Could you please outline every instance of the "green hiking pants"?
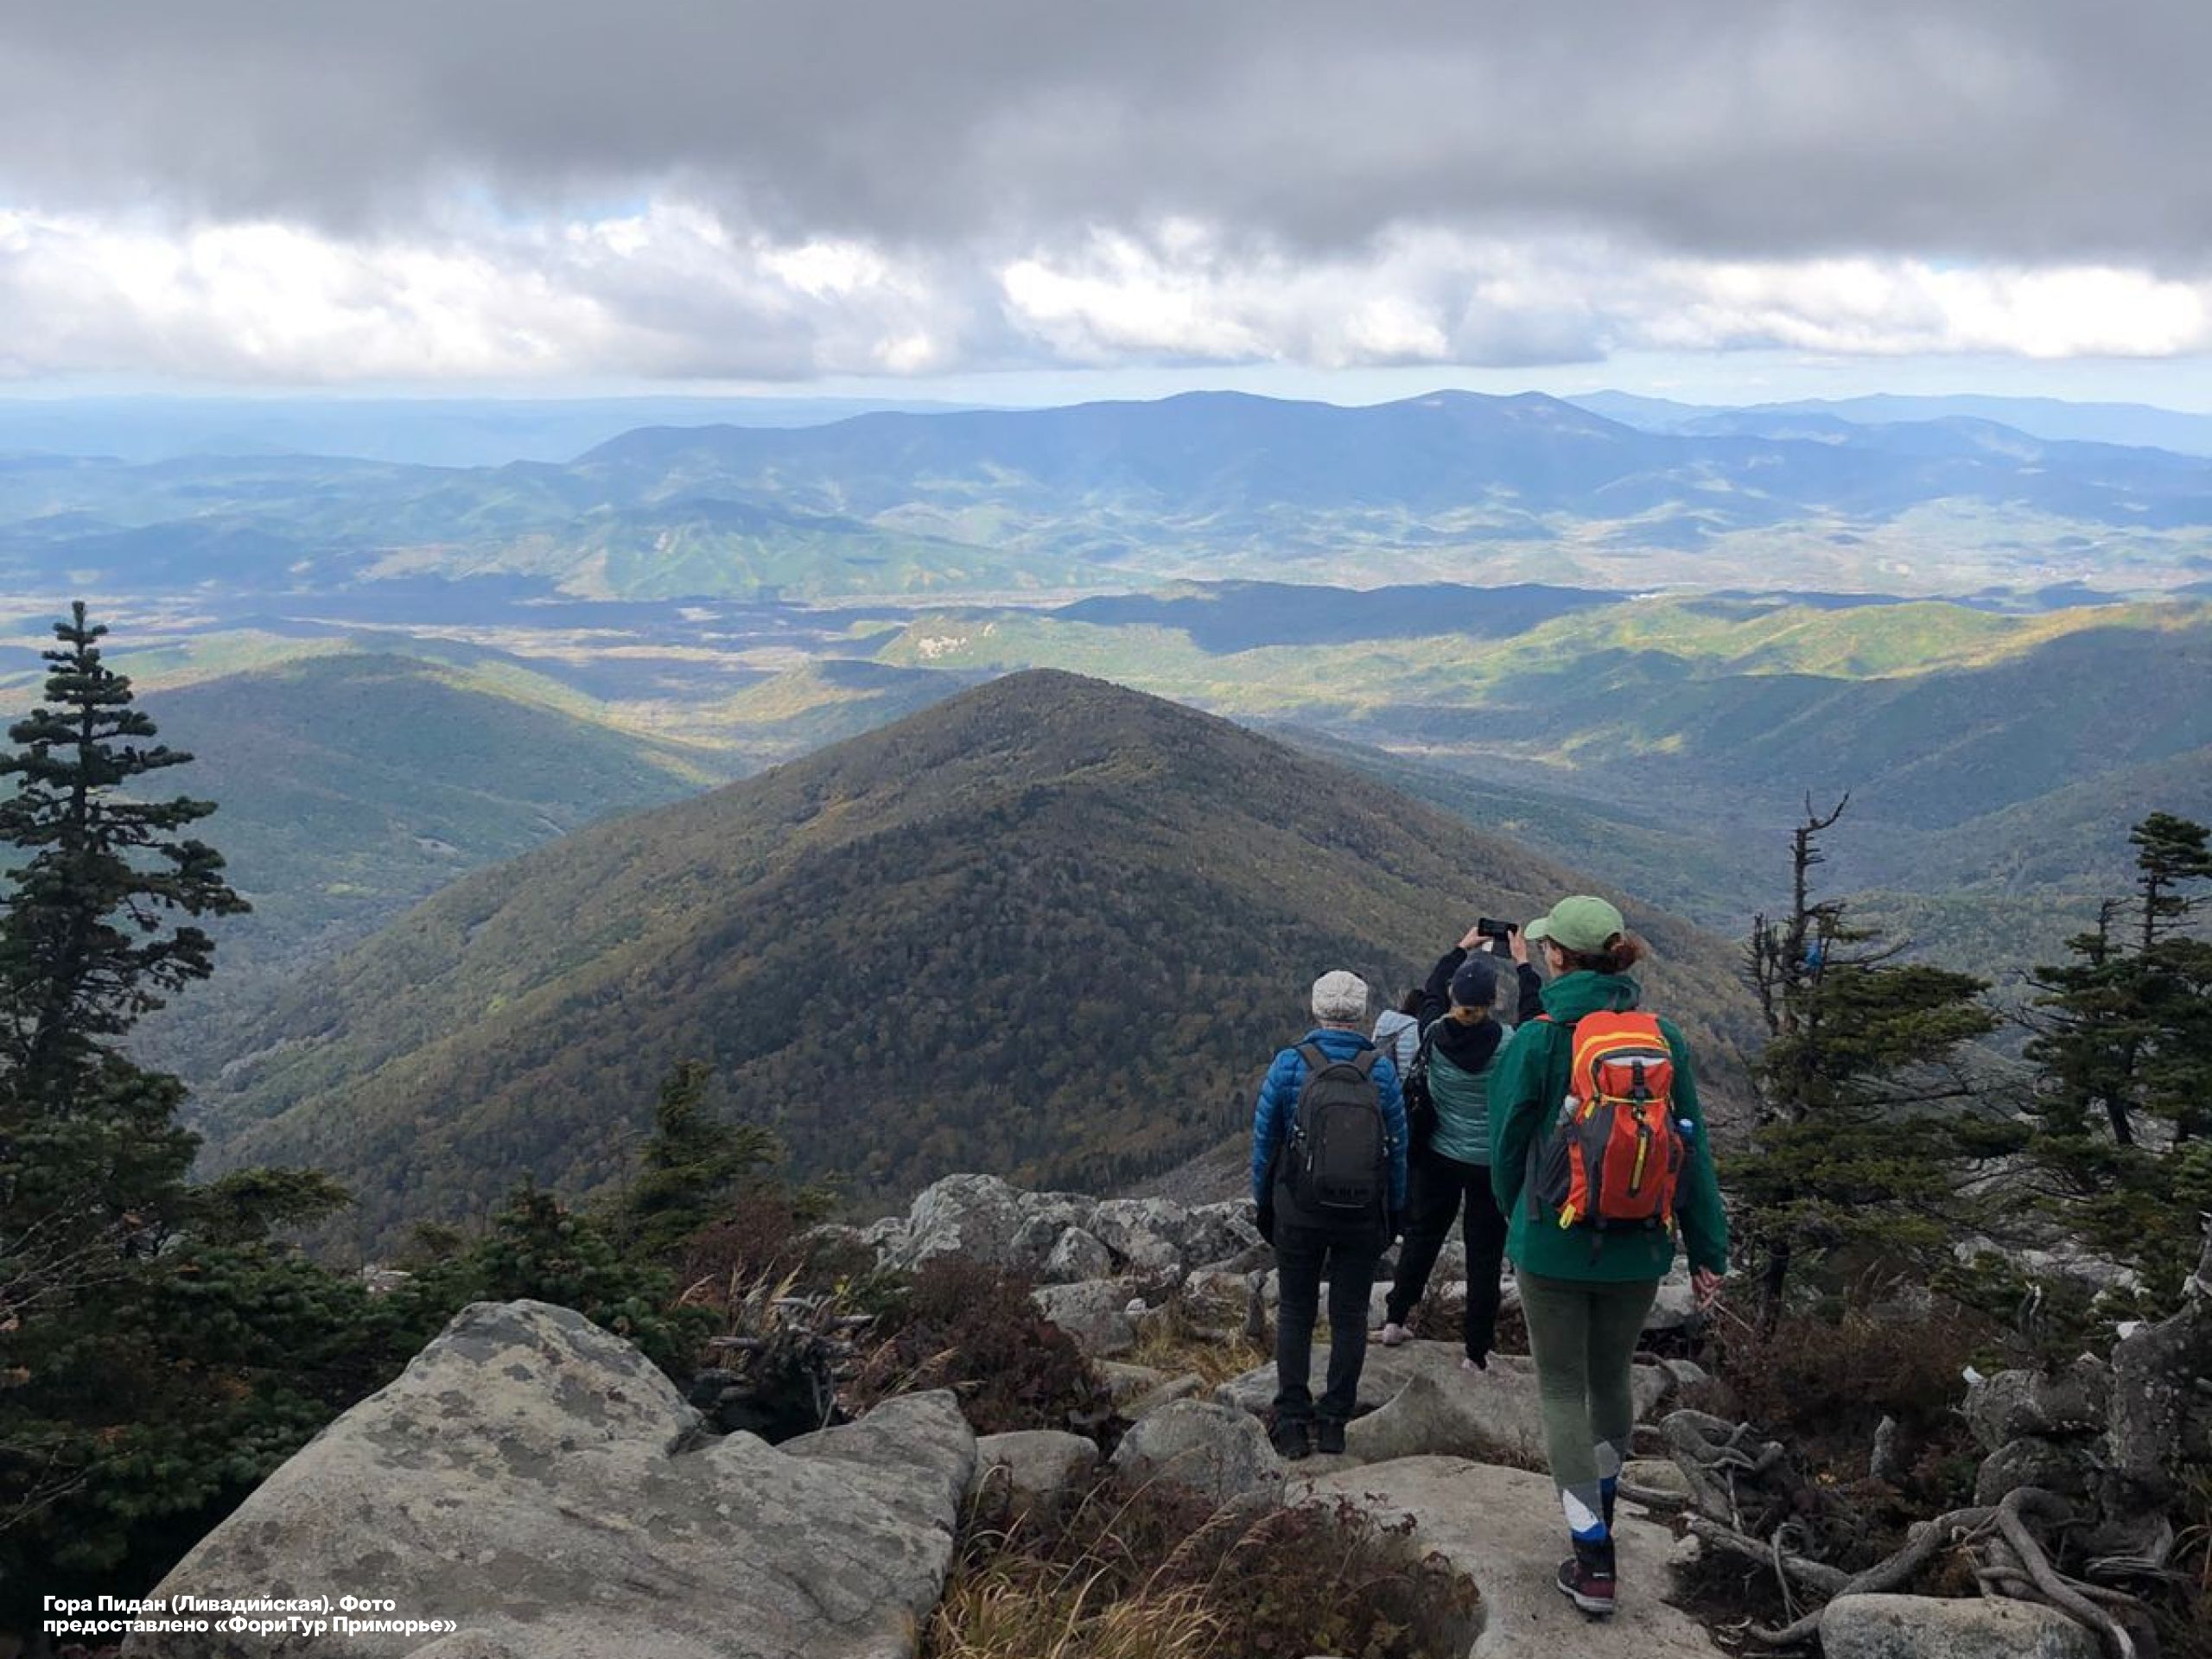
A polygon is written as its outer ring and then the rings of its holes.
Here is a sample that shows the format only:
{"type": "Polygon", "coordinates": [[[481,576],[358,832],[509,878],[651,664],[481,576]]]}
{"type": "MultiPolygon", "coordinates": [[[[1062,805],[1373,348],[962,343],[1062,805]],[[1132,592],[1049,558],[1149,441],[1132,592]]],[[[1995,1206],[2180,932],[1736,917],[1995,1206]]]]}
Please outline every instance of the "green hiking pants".
{"type": "Polygon", "coordinates": [[[1536,1276],[1524,1271],[1516,1275],[1538,1378],[1541,1418],[1549,1463],[1572,1531],[1586,1535],[1603,1533],[1604,1486],[1617,1478],[1629,1452],[1635,1413],[1631,1386],[1632,1355],[1658,1290],[1658,1281],[1580,1281],[1536,1276]]]}

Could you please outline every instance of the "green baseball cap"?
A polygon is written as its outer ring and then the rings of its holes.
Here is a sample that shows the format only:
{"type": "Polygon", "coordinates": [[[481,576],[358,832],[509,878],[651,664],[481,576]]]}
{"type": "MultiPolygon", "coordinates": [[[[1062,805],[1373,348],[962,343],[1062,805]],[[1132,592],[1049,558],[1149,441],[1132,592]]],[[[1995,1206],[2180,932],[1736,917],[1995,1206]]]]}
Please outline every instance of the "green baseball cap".
{"type": "Polygon", "coordinates": [[[1592,895],[1573,895],[1559,900],[1548,915],[1529,923],[1524,936],[1532,942],[1549,938],[1564,949],[1576,953],[1594,954],[1604,951],[1613,938],[1627,931],[1621,912],[1605,899],[1592,895]]]}

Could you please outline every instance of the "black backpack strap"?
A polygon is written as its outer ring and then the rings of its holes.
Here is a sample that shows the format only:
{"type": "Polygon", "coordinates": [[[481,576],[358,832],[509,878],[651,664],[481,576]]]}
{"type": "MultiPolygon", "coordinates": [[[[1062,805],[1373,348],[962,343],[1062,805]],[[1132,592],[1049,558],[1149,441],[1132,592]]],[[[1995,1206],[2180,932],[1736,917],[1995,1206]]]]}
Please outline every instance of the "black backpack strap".
{"type": "Polygon", "coordinates": [[[1354,1065],[1363,1077],[1370,1077],[1375,1066],[1382,1058],[1382,1051],[1370,1046],[1346,1062],[1354,1065]]]}
{"type": "Polygon", "coordinates": [[[1335,1063],[1318,1044],[1308,1042],[1299,1045],[1294,1052],[1306,1063],[1309,1076],[1335,1063]]]}

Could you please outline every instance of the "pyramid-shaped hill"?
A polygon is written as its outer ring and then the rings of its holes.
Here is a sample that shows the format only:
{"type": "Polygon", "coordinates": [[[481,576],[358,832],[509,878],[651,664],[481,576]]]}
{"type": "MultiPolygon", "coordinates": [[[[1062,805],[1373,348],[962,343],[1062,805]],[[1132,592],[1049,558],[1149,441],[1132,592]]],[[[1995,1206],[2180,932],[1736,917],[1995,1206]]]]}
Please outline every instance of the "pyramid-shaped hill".
{"type": "MultiPolygon", "coordinates": [[[[710,1058],[726,1105],[776,1126],[802,1174],[841,1174],[855,1194],[889,1198],[957,1168],[1092,1188],[1135,1182],[1217,1141],[1248,1117],[1252,1087],[1275,1046],[1303,1031],[1306,988],[1319,970],[1349,965],[1395,993],[1480,913],[1532,916],[1561,893],[1605,886],[1344,770],[1190,709],[1071,674],[1036,671],[998,679],[888,727],[709,795],[594,827],[461,881],[241,1025],[232,1064],[205,1096],[209,1164],[318,1163],[356,1189],[369,1243],[416,1218],[476,1216],[525,1174],[577,1193],[620,1179],[664,1073],[683,1058],[710,1058]]],[[[1629,901],[1630,920],[1652,943],[1651,1002],[1683,1020],[1726,1094],[1727,1053],[1748,1027],[1727,944],[1629,901]]]]}

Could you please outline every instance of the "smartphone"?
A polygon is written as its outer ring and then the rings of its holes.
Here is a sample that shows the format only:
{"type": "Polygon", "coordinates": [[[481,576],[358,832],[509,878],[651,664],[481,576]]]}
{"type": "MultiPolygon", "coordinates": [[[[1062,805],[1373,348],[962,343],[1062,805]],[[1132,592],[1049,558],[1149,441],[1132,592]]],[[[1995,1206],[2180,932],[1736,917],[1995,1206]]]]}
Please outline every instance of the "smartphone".
{"type": "Polygon", "coordinates": [[[1489,918],[1480,918],[1476,925],[1476,931],[1479,937],[1506,940],[1519,931],[1517,925],[1489,918]]]}

